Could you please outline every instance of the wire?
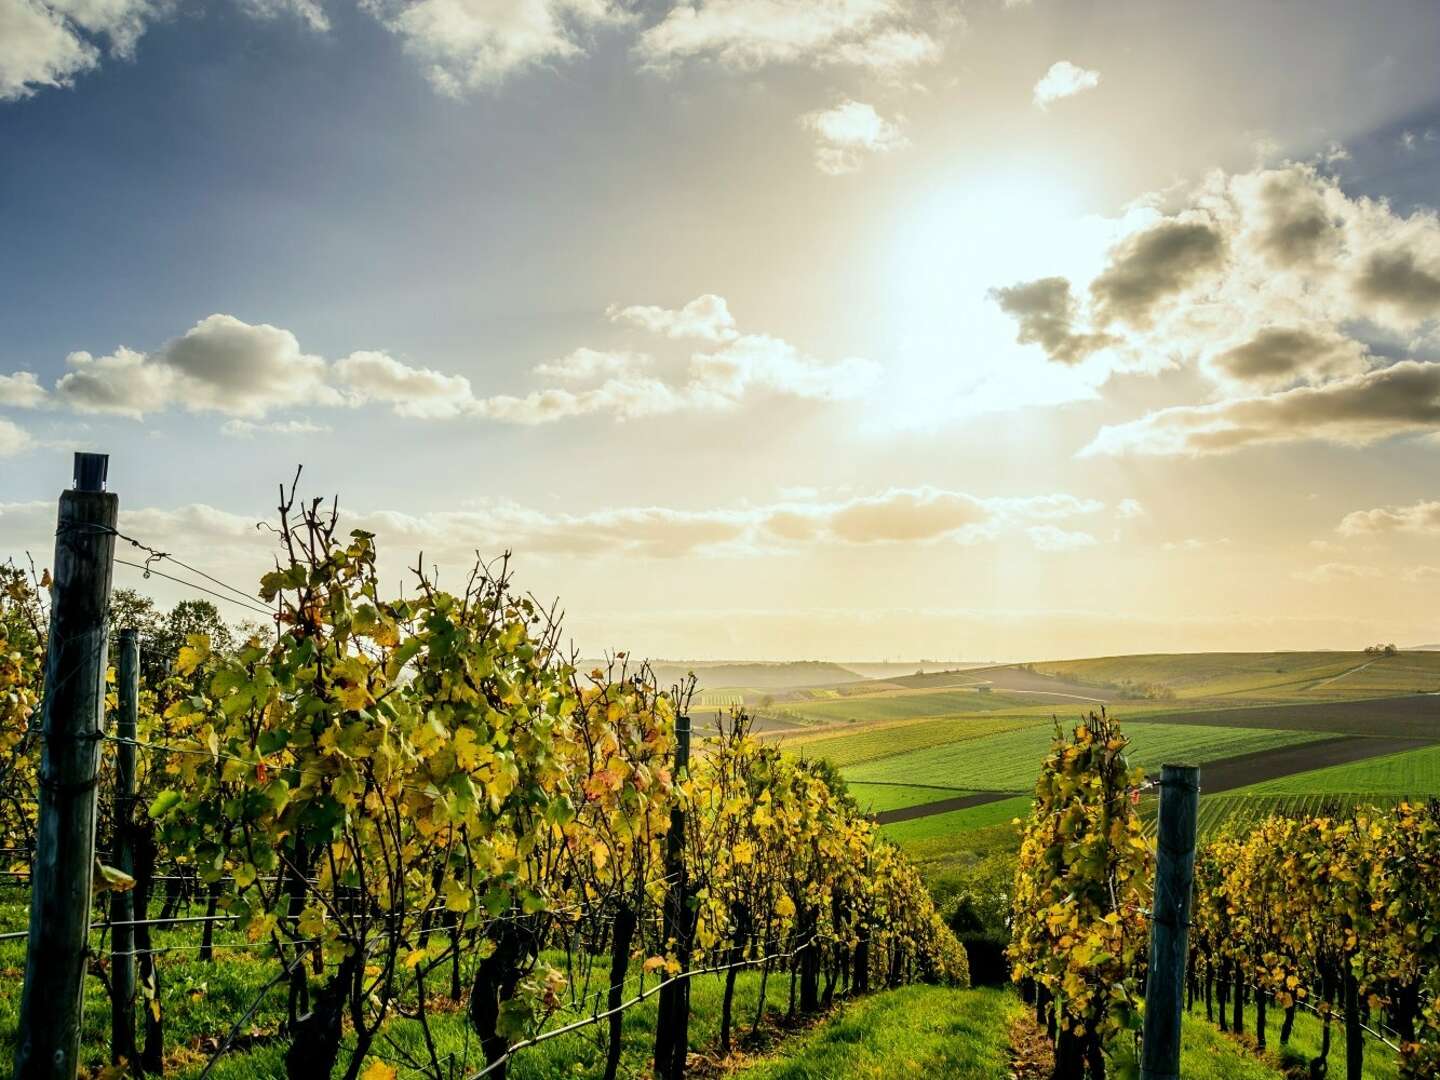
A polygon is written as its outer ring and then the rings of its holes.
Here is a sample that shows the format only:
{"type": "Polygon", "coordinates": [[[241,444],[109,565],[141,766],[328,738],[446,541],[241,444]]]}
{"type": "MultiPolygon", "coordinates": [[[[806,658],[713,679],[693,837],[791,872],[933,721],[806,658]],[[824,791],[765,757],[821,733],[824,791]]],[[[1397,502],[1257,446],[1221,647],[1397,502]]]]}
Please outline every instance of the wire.
{"type": "Polygon", "coordinates": [[[513,1055],[554,1038],[580,1030],[629,1009],[671,984],[707,974],[716,974],[792,957],[815,943],[816,938],[812,937],[789,951],[718,966],[679,973],[660,982],[655,986],[614,1007],[510,1045],[504,1053],[478,1071],[468,1076],[465,1080],[479,1080],[507,1062],[513,1055]]]}
{"type": "Polygon", "coordinates": [[[175,576],[167,574],[151,567],[115,557],[115,563],[140,570],[148,577],[154,575],[188,587],[227,602],[243,607],[272,619],[275,617],[275,613],[256,604],[239,600],[175,576]]]}

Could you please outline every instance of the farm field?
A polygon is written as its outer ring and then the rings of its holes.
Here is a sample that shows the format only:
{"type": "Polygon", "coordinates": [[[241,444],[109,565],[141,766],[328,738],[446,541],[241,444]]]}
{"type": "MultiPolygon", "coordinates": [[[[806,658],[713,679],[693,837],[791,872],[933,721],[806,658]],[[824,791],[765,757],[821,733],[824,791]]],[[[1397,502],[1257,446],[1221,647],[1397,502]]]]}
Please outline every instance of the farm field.
{"type": "MultiPolygon", "coordinates": [[[[847,780],[904,782],[984,790],[1026,791],[1033,787],[1037,766],[1050,747],[1053,729],[1044,723],[969,741],[924,749],[848,766],[841,771],[847,780]]],[[[1163,760],[1189,760],[1199,762],[1306,741],[1318,737],[1301,732],[1260,729],[1242,730],[1187,724],[1149,723],[1130,728],[1132,764],[1156,768],[1163,760]]]]}
{"type": "Polygon", "coordinates": [[[810,733],[801,731],[783,737],[779,745],[800,756],[824,758],[839,767],[926,748],[971,740],[1025,727],[1050,726],[1049,718],[1012,716],[996,717],[962,717],[932,718],[868,725],[862,729],[848,730],[844,729],[810,733]]]}
{"type": "Polygon", "coordinates": [[[1409,694],[1404,696],[1296,704],[1277,704],[1215,709],[1187,708],[1163,709],[1137,716],[1122,716],[1122,720],[1138,725],[1151,721],[1172,724],[1190,723],[1238,728],[1268,728],[1361,735],[1440,739],[1440,696],[1409,694]]]}
{"type": "Polygon", "coordinates": [[[1019,795],[974,807],[942,813],[882,826],[883,835],[908,850],[923,842],[937,840],[976,830],[1008,825],[1014,818],[1028,815],[1031,805],[1030,795],[1019,795]]]}
{"type": "Polygon", "coordinates": [[[1178,699],[1236,699],[1262,701],[1313,701],[1362,696],[1386,696],[1440,691],[1440,653],[1418,652],[1377,657],[1360,652],[1321,652],[1156,654],[1045,662],[1031,665],[1036,670],[1084,685],[1100,686],[1130,684],[1169,687],[1178,699]]]}
{"type": "MultiPolygon", "coordinates": [[[[1309,818],[1343,816],[1356,806],[1369,805],[1386,808],[1399,803],[1401,796],[1369,793],[1254,794],[1242,791],[1201,797],[1196,830],[1201,838],[1212,837],[1226,829],[1244,829],[1270,816],[1285,816],[1303,820],[1309,818]]],[[[1154,802],[1146,805],[1145,812],[1153,828],[1154,802]]]]}
{"type": "Polygon", "coordinates": [[[1257,795],[1288,794],[1307,794],[1392,795],[1422,798],[1440,795],[1440,746],[1429,746],[1383,757],[1299,773],[1253,785],[1244,789],[1245,793],[1257,795]]]}
{"type": "Polygon", "coordinates": [[[965,790],[915,785],[887,784],[851,784],[850,791],[862,809],[870,813],[878,813],[932,803],[941,800],[968,794],[965,790]]]}

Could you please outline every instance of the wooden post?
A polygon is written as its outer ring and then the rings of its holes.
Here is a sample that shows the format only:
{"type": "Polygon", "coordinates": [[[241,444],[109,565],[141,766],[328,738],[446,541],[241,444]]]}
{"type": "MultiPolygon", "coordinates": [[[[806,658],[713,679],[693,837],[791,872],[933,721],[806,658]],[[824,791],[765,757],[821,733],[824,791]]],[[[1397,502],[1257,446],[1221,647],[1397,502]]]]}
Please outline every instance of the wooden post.
{"type": "MultiPolygon", "coordinates": [[[[136,748],[139,677],[139,647],[137,631],[132,627],[120,631],[117,673],[117,698],[116,796],[114,813],[115,865],[126,874],[135,875],[134,828],[133,816],[137,790],[136,748]]],[[[112,1026],[111,1059],[136,1065],[135,1024],[135,917],[133,892],[126,890],[111,893],[112,951],[111,976],[112,1000],[112,1026]]]]}
{"type": "Polygon", "coordinates": [[[1199,767],[1164,764],[1161,776],[1156,869],[1140,1080],[1179,1080],[1183,990],[1188,952],[1188,934],[1192,897],[1199,784],[1199,767]]]}
{"type": "Polygon", "coordinates": [[[107,661],[108,616],[118,498],[103,490],[108,458],[104,454],[75,454],[75,488],[63,492],[59,500],[42,721],[43,744],[39,780],[36,851],[32,868],[29,936],[16,1051],[16,1080],[73,1080],[77,1072],[93,878],[97,772],[107,661]]]}
{"type": "MultiPolygon", "coordinates": [[[[654,1072],[662,1080],[683,1080],[688,1049],[689,993],[688,978],[677,978],[661,990],[658,1001],[654,1072]]],[[[663,914],[663,931],[666,942],[674,938],[682,973],[689,965],[689,933],[688,886],[684,856],[685,834],[685,812],[679,804],[672,807],[666,854],[666,870],[670,885],[663,914]]],[[[691,722],[687,715],[676,716],[675,783],[679,783],[689,764],[691,722]]]]}

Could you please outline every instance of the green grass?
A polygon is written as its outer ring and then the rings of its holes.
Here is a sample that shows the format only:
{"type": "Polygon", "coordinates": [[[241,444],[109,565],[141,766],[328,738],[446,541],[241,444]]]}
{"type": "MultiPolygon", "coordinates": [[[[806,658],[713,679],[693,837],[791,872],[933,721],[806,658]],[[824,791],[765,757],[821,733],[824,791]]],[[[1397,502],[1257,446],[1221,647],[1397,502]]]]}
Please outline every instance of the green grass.
{"type": "MultiPolygon", "coordinates": [[[[278,970],[278,962],[258,950],[217,948],[215,963],[201,962],[195,949],[164,953],[159,960],[169,1077],[191,1080],[205,1067],[207,1040],[224,1037],[278,970]]],[[[509,1073],[518,1080],[549,1080],[560,1075],[590,1080],[604,1075],[604,1049],[593,1028],[552,1040],[517,1056],[509,1073]]],[[[0,943],[0,1063],[13,1060],[25,950],[23,940],[0,943]]],[[[287,1044],[283,1039],[262,1040],[248,1051],[226,1054],[210,1075],[218,1080],[276,1080],[285,1076],[283,1057],[287,1044]]],[[[646,1074],[653,1047],[656,1001],[653,997],[625,1012],[621,1076],[646,1074]]],[[[109,1004],[98,978],[86,980],[81,1063],[92,1068],[109,1062],[109,1004]]],[[[705,976],[693,980],[690,1043],[696,1051],[710,1049],[718,1038],[723,977],[705,976]]],[[[468,1055],[469,1068],[457,1074],[466,1075],[477,1067],[478,1050],[462,1011],[432,1012],[432,1029],[440,1054],[468,1055]]],[[[242,1033],[273,1033],[286,1013],[286,990],[281,986],[269,992],[242,1033]]],[[[760,972],[749,970],[737,977],[735,1016],[748,1026],[753,1021],[759,999],[760,972]]],[[[9,888],[0,899],[0,929],[23,928],[28,915],[23,890],[9,888]]],[[[384,1030],[400,1045],[423,1059],[423,1041],[417,1023],[396,1018],[384,1030]]],[[[200,931],[197,925],[157,932],[156,947],[198,944],[200,931]]],[[[772,975],[767,993],[767,1016],[772,1023],[786,1006],[786,979],[772,975]]],[[[591,992],[605,985],[605,958],[600,958],[591,976],[591,992]]],[[[215,941],[222,946],[239,940],[233,933],[220,931],[215,941]]],[[[442,993],[448,980],[448,967],[443,978],[437,977],[431,988],[442,993]]],[[[344,1066],[352,1041],[347,1034],[339,1062],[344,1066]]],[[[553,954],[545,960],[563,969],[563,955],[553,954]]],[[[394,1051],[377,1044],[376,1051],[399,1061],[394,1051]]],[[[563,1012],[551,1020],[556,1025],[575,1018],[563,1012]]],[[[462,981],[467,985],[474,964],[466,963],[462,981]]]]}
{"type": "MultiPolygon", "coordinates": [[[[1271,1007],[1267,1024],[1267,1061],[1276,1062],[1283,1059],[1308,1062],[1319,1054],[1323,1036],[1323,1023],[1317,1016],[1303,1009],[1297,1012],[1295,1025],[1287,1047],[1282,1048],[1278,1039],[1284,1010],[1271,1007]]],[[[1219,1031],[1218,1026],[1206,1021],[1203,1003],[1197,1001],[1192,1012],[1185,1014],[1182,1022],[1186,1045],[1206,1044],[1234,1050],[1236,1043],[1234,1038],[1219,1031]]],[[[1398,1073],[1397,1056],[1387,1046],[1365,1035],[1363,1073],[1365,1080],[1396,1080],[1398,1073]]],[[[1331,1077],[1344,1077],[1346,1042],[1343,1021],[1338,1012],[1331,1028],[1331,1046],[1328,1058],[1331,1077]]],[[[1255,1012],[1252,1002],[1245,1010],[1245,1040],[1250,1053],[1254,1054],[1255,1012]]],[[[1229,1080],[1231,1073],[1213,1071],[1208,1073],[1195,1073],[1195,1077],[1213,1077],[1217,1080],[1229,1080]]],[[[1273,1074],[1236,1073],[1236,1077],[1269,1076],[1273,1074]]],[[[1193,1073],[1182,1067],[1182,1074],[1189,1080],[1193,1073]]]]}
{"type": "Polygon", "coordinates": [[[917,786],[861,783],[850,786],[850,792],[862,809],[871,813],[877,813],[924,804],[968,794],[965,790],[917,786]]]}
{"type": "Polygon", "coordinates": [[[781,745],[794,754],[815,758],[824,758],[841,767],[898,755],[910,751],[962,742],[1026,727],[1040,727],[1047,731],[1051,730],[1049,718],[1006,716],[908,720],[879,724],[855,731],[827,732],[782,738],[781,745]]]}
{"type": "Polygon", "coordinates": [[[882,834],[909,852],[918,848],[922,849],[927,842],[939,840],[965,844],[968,834],[998,826],[1008,827],[1015,817],[1024,818],[1030,813],[1032,799],[1028,796],[1020,796],[965,809],[946,812],[912,820],[881,826],[882,834]]]}
{"type": "MultiPolygon", "coordinates": [[[[959,990],[915,985],[855,1002],[795,1043],[785,1045],[777,1057],[733,1074],[741,1080],[885,1080],[895,1077],[944,1077],[956,1080],[1009,1080],[1009,1029],[1024,1008],[1012,991],[995,989],[959,990]]],[[[1205,1022],[1191,1018],[1182,1028],[1181,1074],[1188,1080],[1281,1080],[1281,1073],[1205,1022]]],[[[1394,1073],[1376,1072],[1376,1080],[1390,1080],[1394,1073]]]]}
{"type": "Polygon", "coordinates": [[[930,986],[912,986],[858,1000],[794,1044],[783,1046],[780,1057],[741,1071],[735,1075],[746,1080],[888,1080],[898,1076],[950,1078],[954,1080],[1008,1080],[1008,1026],[1021,1007],[1013,994],[995,989],[956,990],[930,986]]]}
{"type": "Polygon", "coordinates": [[[1296,774],[1249,786],[1243,791],[1255,794],[1326,794],[1335,793],[1393,795],[1417,797],[1440,796],[1440,745],[1296,774]]]}
{"type": "MultiPolygon", "coordinates": [[[[929,784],[977,790],[1030,791],[1053,738],[1049,725],[1036,725],[960,743],[923,749],[843,768],[846,779],[929,784]]],[[[1143,723],[1127,729],[1131,742],[1129,755],[1132,764],[1156,769],[1163,760],[1183,760],[1197,763],[1309,740],[1318,736],[1293,731],[1213,727],[1197,724],[1143,723]]]]}

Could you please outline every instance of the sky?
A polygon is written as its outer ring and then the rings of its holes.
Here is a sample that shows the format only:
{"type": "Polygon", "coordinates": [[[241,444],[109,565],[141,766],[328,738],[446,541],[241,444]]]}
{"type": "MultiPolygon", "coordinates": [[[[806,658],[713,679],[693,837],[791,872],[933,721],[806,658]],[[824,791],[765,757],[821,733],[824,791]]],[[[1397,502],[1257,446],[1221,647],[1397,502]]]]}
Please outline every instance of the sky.
{"type": "MultiPolygon", "coordinates": [[[[0,558],[50,560],[55,502],[77,449],[107,452],[124,532],[247,589],[271,562],[277,488],[303,463],[302,492],[337,496],[346,521],[377,533],[387,585],[401,592],[419,556],[457,587],[472,559],[511,550],[518,585],[562,604],[577,647],[679,659],[1030,659],[1160,651],[1338,648],[1440,642],[1440,168],[1440,8],[1427,2],[1184,3],[1060,0],[0,0],[0,558]]],[[[175,601],[188,589],[117,565],[115,581],[175,601]]]]}

